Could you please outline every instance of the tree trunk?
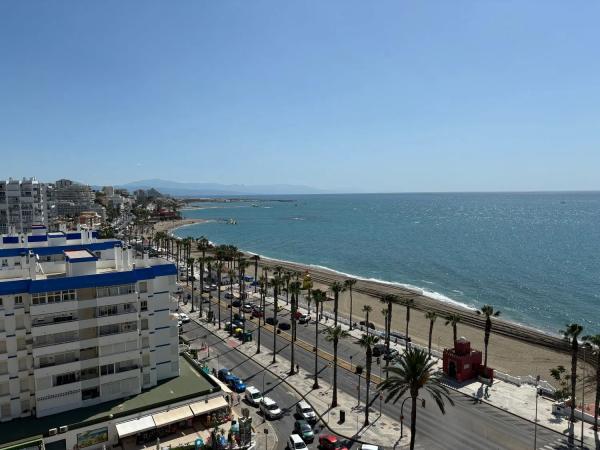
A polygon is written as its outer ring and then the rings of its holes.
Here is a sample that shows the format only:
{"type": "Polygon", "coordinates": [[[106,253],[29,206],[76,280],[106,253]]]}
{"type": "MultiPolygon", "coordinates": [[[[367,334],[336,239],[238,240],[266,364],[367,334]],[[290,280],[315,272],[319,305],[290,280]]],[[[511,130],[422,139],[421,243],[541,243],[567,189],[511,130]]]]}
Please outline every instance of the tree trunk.
{"type": "Polygon", "coordinates": [[[370,312],[366,311],[366,335],[369,336],[370,327],[369,326],[369,313],[370,312]]]}
{"type": "Polygon", "coordinates": [[[333,392],[331,408],[337,407],[337,366],[338,356],[337,358],[338,352],[338,340],[337,338],[333,340],[334,347],[333,370],[334,370],[333,377],[333,392]]]}
{"type": "Polygon", "coordinates": [[[218,322],[219,322],[218,327],[219,331],[221,328],[221,286],[222,276],[220,271],[219,270],[218,279],[218,322]]]}
{"type": "Polygon", "coordinates": [[[570,419],[571,423],[574,423],[575,417],[576,395],[576,389],[577,361],[578,347],[578,343],[576,338],[572,338],[572,350],[571,373],[571,408],[570,419]]]}
{"type": "Polygon", "coordinates": [[[296,304],[295,297],[296,294],[292,293],[292,306],[291,310],[292,312],[291,323],[292,327],[291,350],[291,363],[289,375],[294,375],[295,373],[295,330],[296,326],[295,313],[296,312],[295,305],[296,304]]]}
{"type": "Polygon", "coordinates": [[[484,359],[484,375],[485,377],[485,372],[487,368],[488,354],[488,348],[489,340],[491,332],[491,320],[488,318],[486,321],[484,339],[484,347],[485,352],[484,359]]]}
{"type": "Polygon", "coordinates": [[[352,288],[351,286],[349,287],[350,303],[349,319],[350,321],[350,330],[354,329],[353,328],[352,314],[353,310],[353,303],[352,292],[352,288]]]}
{"type": "Polygon", "coordinates": [[[316,311],[315,334],[315,346],[314,344],[315,349],[314,370],[314,378],[313,389],[319,389],[318,378],[318,347],[319,325],[319,302],[316,302],[316,311]]]}
{"type": "MultiPolygon", "coordinates": [[[[370,346],[367,347],[366,356],[366,392],[365,415],[365,419],[364,426],[369,425],[369,413],[370,391],[371,370],[372,356],[372,351],[370,346]]],[[[360,381],[360,375],[359,378],[360,381]]]]}
{"type": "Polygon", "coordinates": [[[431,319],[429,329],[428,348],[428,353],[430,357],[431,355],[432,336],[434,323],[431,319]]]}
{"type": "Polygon", "coordinates": [[[414,450],[415,441],[416,433],[416,427],[417,405],[417,395],[413,395],[411,399],[412,408],[411,411],[411,433],[410,446],[410,450],[414,450]]]}
{"type": "Polygon", "coordinates": [[[455,343],[457,340],[457,325],[455,322],[453,325],[453,342],[455,343]]]}
{"type": "Polygon", "coordinates": [[[334,294],[334,327],[337,327],[338,321],[338,310],[339,298],[339,294],[340,293],[336,292],[334,294]]]}
{"type": "Polygon", "coordinates": [[[276,348],[277,326],[277,318],[278,294],[278,290],[276,286],[274,288],[274,301],[273,305],[274,309],[273,335],[273,357],[272,364],[276,363],[276,354],[277,348],[276,348]]]}
{"type": "Polygon", "coordinates": [[[407,346],[408,347],[409,330],[410,312],[410,308],[408,305],[406,308],[406,330],[405,335],[407,346]]]}
{"type": "Polygon", "coordinates": [[[594,426],[594,430],[598,431],[598,412],[600,405],[600,353],[597,354],[596,381],[596,392],[595,401],[594,426]]]}

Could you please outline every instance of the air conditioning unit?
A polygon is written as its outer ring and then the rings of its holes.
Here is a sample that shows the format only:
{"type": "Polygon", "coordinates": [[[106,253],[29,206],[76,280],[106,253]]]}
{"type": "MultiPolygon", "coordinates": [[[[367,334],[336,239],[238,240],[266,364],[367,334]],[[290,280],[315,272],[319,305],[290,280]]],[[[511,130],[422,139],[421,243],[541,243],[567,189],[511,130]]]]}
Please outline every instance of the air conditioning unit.
{"type": "Polygon", "coordinates": [[[48,430],[48,434],[51,436],[53,436],[57,434],[58,432],[57,428],[52,428],[48,430]]]}
{"type": "Polygon", "coordinates": [[[59,433],[64,433],[68,431],[68,426],[63,426],[59,427],[59,433]]]}

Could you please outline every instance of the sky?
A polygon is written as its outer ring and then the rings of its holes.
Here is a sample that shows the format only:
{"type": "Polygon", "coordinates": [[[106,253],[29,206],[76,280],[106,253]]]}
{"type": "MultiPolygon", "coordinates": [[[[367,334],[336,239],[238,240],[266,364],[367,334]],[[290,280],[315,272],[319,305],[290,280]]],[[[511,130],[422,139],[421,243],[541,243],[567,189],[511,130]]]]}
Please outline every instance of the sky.
{"type": "Polygon", "coordinates": [[[528,1],[403,1],[306,0],[302,1],[223,0],[203,1],[4,1],[0,2],[0,178],[32,176],[47,182],[65,177],[101,186],[157,177],[176,181],[257,184],[302,184],[335,191],[368,192],[552,190],[600,190],[600,2],[528,1]]]}

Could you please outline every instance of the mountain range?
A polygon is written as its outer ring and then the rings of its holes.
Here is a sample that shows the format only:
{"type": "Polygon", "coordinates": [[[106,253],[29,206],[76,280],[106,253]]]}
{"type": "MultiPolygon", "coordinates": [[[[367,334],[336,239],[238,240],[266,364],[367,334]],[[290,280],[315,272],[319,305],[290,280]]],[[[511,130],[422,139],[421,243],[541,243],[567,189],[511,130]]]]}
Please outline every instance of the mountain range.
{"type": "Polygon", "coordinates": [[[274,195],[297,194],[316,194],[331,193],[331,191],[326,191],[308,186],[298,185],[279,184],[267,185],[257,185],[206,183],[184,182],[177,182],[168,180],[156,179],[146,179],[117,186],[117,187],[126,189],[131,192],[138,189],[148,189],[153,188],[165,194],[177,197],[218,196],[245,195],[274,195]]]}

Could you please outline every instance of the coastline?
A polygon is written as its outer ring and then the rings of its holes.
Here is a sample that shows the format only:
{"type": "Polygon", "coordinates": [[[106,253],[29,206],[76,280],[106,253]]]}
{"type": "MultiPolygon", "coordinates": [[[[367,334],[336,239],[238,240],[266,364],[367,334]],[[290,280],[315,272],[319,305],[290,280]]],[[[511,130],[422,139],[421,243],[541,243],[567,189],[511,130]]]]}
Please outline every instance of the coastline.
{"type": "MultiPolygon", "coordinates": [[[[441,349],[453,346],[452,327],[444,325],[448,314],[459,314],[462,320],[458,325],[458,335],[469,339],[475,349],[483,350],[483,344],[485,319],[477,314],[475,309],[449,299],[441,299],[436,296],[429,296],[426,290],[398,283],[367,279],[339,272],[325,267],[299,263],[271,258],[259,254],[259,271],[264,267],[280,266],[287,270],[292,270],[303,273],[309,271],[315,287],[326,290],[333,281],[342,281],[351,277],[358,280],[353,290],[353,322],[364,320],[362,309],[363,305],[370,304],[373,309],[369,319],[376,324],[378,328],[383,328],[383,317],[380,312],[384,305],[379,299],[384,295],[389,293],[397,295],[401,298],[411,298],[416,301],[410,315],[409,331],[412,341],[426,346],[428,341],[429,321],[424,318],[424,311],[435,311],[438,317],[435,323],[431,347],[441,349]]],[[[521,324],[500,318],[494,318],[488,353],[489,365],[497,370],[517,376],[540,375],[542,379],[550,380],[550,369],[559,365],[570,366],[570,358],[568,349],[561,337],[521,324]]],[[[392,329],[404,334],[406,325],[406,312],[403,306],[398,305],[393,308],[392,329]]],[[[168,229],[169,234],[182,227],[207,221],[200,219],[185,219],[178,221],[174,221],[168,229]]],[[[347,317],[350,311],[348,292],[340,294],[339,313],[347,317]]],[[[254,268],[252,263],[248,270],[248,274],[253,276],[254,268]]],[[[325,302],[325,310],[331,310],[332,306],[325,302]]],[[[249,256],[257,253],[243,251],[249,256]]]]}

